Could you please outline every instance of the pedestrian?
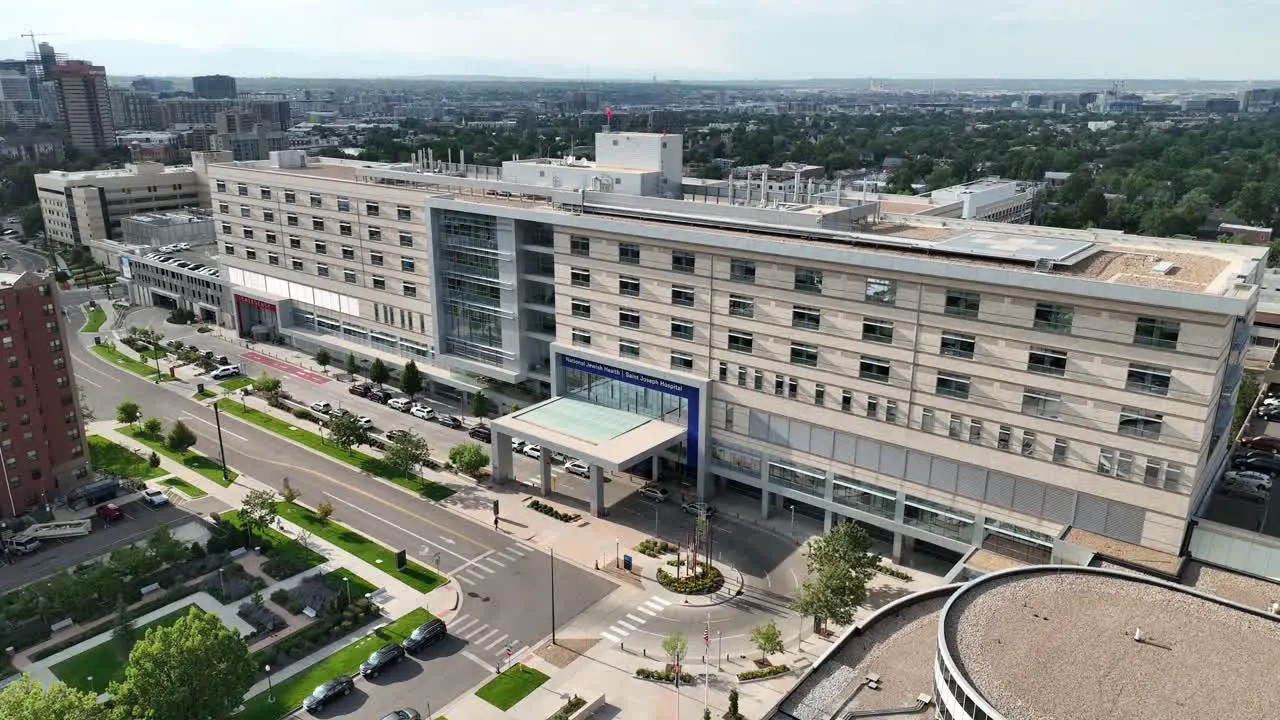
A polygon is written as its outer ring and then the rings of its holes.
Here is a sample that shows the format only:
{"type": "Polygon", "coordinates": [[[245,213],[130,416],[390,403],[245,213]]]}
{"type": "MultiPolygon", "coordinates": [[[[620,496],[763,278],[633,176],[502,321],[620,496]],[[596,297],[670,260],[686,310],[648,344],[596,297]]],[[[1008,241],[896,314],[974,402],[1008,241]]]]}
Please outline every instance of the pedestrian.
{"type": "Polygon", "coordinates": [[[499,516],[495,514],[494,517],[494,528],[496,532],[499,528],[499,516]]]}

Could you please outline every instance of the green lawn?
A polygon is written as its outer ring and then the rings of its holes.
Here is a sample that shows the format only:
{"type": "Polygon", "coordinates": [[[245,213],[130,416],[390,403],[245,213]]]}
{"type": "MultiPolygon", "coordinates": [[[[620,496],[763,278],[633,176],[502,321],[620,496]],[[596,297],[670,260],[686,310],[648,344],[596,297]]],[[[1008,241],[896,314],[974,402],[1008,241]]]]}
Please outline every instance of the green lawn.
{"type": "Polygon", "coordinates": [[[418,493],[433,500],[441,500],[454,494],[454,490],[444,485],[427,480],[415,475],[409,476],[399,472],[380,459],[356,450],[346,450],[328,443],[318,434],[298,427],[294,424],[253,408],[247,408],[241,403],[227,399],[216,401],[220,409],[270,431],[298,442],[337,460],[353,465],[371,474],[418,493]]]}
{"type": "Polygon", "coordinates": [[[191,398],[198,400],[210,399],[217,396],[217,393],[206,388],[193,394],[191,398]]]}
{"type": "Polygon", "coordinates": [[[191,498],[197,498],[207,496],[206,492],[184,480],[184,479],[175,476],[159,481],[159,484],[177,489],[182,493],[191,498]]]}
{"type": "Polygon", "coordinates": [[[223,480],[221,465],[212,459],[194,451],[190,450],[179,453],[168,448],[162,439],[158,439],[148,435],[139,428],[126,428],[121,431],[154,450],[160,454],[181,463],[185,466],[194,470],[206,478],[226,487],[239,476],[235,471],[228,470],[229,482],[223,480]]]}
{"type": "Polygon", "coordinates": [[[145,358],[147,360],[154,360],[158,358],[163,358],[168,356],[167,351],[159,349],[154,349],[141,352],[139,354],[141,358],[145,358]]]}
{"type": "Polygon", "coordinates": [[[343,579],[347,579],[347,583],[350,587],[351,597],[357,599],[377,590],[375,586],[345,568],[339,568],[324,575],[324,580],[329,587],[338,591],[345,592],[343,579]]]}
{"type": "Polygon", "coordinates": [[[87,439],[92,466],[98,471],[129,478],[150,479],[165,475],[164,469],[150,467],[145,456],[136,455],[127,448],[98,435],[90,435],[87,439]]]}
{"type": "MultiPolygon", "coordinates": [[[[157,373],[155,367],[138,361],[106,345],[95,345],[90,349],[101,357],[111,363],[153,381],[157,373]]],[[[160,374],[161,381],[168,381],[172,379],[166,375],[160,374]]]]}
{"type": "Polygon", "coordinates": [[[302,701],[318,685],[338,675],[351,675],[357,673],[359,664],[376,649],[389,642],[400,642],[420,625],[432,619],[434,615],[423,609],[417,609],[336,652],[284,681],[274,685],[275,702],[268,701],[268,693],[264,692],[247,699],[243,711],[234,717],[244,720],[277,720],[290,711],[300,707],[302,701]]]}
{"type": "MultiPolygon", "coordinates": [[[[53,665],[50,669],[63,682],[73,687],[99,694],[105,691],[110,681],[123,679],[124,662],[128,654],[112,636],[105,642],[53,665]]],[[[192,604],[156,619],[135,629],[135,639],[144,637],[147,629],[171,625],[175,623],[191,609],[198,606],[192,604]]],[[[109,625],[104,627],[104,632],[110,635],[112,631],[109,625]]],[[[134,643],[129,642],[130,650],[134,643]]]]}
{"type": "Polygon", "coordinates": [[[98,331],[104,323],[106,319],[106,314],[104,309],[100,306],[94,306],[88,311],[86,323],[81,329],[81,332],[93,333],[98,331]]]}
{"type": "Polygon", "coordinates": [[[408,561],[404,570],[397,570],[395,566],[395,552],[345,527],[331,519],[326,521],[310,510],[293,503],[282,502],[278,504],[278,515],[313,534],[330,542],[424,593],[428,592],[444,583],[444,578],[412,561],[408,561]]]}
{"type": "Polygon", "coordinates": [[[219,386],[226,389],[234,391],[252,385],[254,380],[246,376],[236,376],[220,383],[219,386]]]}
{"type": "Polygon", "coordinates": [[[549,676],[533,668],[517,663],[474,692],[477,696],[504,711],[508,710],[548,680],[549,676]]]}
{"type": "MultiPolygon", "coordinates": [[[[324,556],[270,527],[256,529],[256,533],[263,538],[271,542],[273,556],[292,556],[297,563],[307,569],[323,564],[326,560],[324,556]]],[[[239,528],[243,527],[242,519],[239,511],[224,512],[219,516],[239,528]]]]}

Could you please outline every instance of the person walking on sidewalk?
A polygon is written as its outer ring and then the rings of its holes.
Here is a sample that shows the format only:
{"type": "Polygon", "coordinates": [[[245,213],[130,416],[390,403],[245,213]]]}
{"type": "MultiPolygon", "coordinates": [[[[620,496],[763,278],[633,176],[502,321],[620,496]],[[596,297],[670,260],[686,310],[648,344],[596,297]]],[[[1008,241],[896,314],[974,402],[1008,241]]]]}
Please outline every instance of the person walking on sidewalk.
{"type": "Polygon", "coordinates": [[[496,513],[494,516],[494,527],[495,531],[499,531],[499,517],[496,513]]]}

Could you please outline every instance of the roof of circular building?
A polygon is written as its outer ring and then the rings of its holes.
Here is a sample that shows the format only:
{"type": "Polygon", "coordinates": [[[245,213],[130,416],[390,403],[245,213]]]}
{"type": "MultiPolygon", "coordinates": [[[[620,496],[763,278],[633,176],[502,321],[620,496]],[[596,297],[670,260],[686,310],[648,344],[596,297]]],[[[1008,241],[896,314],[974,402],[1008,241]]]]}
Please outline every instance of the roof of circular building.
{"type": "Polygon", "coordinates": [[[1275,717],[1280,703],[1280,686],[1275,681],[1280,663],[1280,618],[1157,580],[1121,572],[1043,566],[1001,572],[981,578],[959,590],[944,611],[939,638],[963,676],[992,709],[1010,720],[1165,720],[1176,717],[1225,719],[1275,717]],[[1140,628],[1143,641],[1133,639],[1140,628]]]}

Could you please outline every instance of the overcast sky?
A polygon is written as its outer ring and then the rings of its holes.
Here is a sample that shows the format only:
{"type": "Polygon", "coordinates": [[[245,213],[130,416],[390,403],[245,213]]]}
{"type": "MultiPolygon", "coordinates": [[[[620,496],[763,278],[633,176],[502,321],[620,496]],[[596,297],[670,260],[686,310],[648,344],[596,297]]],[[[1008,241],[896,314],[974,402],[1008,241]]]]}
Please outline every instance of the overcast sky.
{"type": "Polygon", "coordinates": [[[1280,77],[1280,55],[1273,48],[1280,23],[1278,0],[777,0],[537,0],[220,0],[186,5],[168,0],[5,0],[0,57],[20,56],[30,50],[30,39],[11,37],[28,30],[58,34],[45,38],[61,52],[105,65],[111,75],[189,75],[219,72],[238,76],[351,77],[453,74],[491,74],[580,78],[741,79],[868,77],[1261,79],[1280,77]]]}

